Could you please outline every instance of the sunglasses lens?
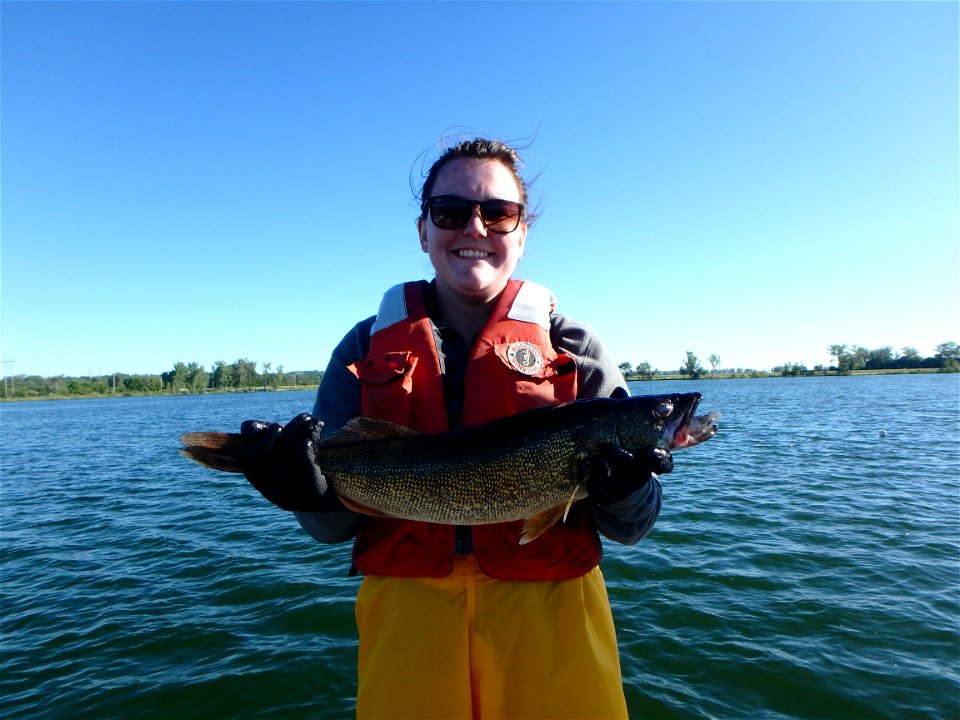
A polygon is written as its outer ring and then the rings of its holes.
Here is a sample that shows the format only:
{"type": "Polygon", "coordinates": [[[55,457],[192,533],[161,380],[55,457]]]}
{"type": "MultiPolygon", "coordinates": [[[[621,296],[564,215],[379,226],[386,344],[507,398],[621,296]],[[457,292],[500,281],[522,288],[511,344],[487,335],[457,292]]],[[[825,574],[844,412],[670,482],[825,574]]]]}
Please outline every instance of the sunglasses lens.
{"type": "Polygon", "coordinates": [[[501,232],[510,232],[517,227],[521,210],[520,205],[509,201],[491,201],[480,204],[482,217],[486,226],[490,229],[501,232]]]}
{"type": "Polygon", "coordinates": [[[439,195],[430,199],[429,204],[430,215],[433,222],[438,228],[451,230],[463,228],[470,220],[475,208],[479,205],[481,217],[485,227],[496,232],[511,232],[518,227],[523,208],[521,204],[505,200],[491,200],[478,203],[455,196],[439,195]]]}
{"type": "Polygon", "coordinates": [[[430,206],[430,212],[432,220],[437,227],[443,229],[458,229],[466,225],[473,211],[473,205],[465,201],[438,197],[432,199],[430,206]]]}

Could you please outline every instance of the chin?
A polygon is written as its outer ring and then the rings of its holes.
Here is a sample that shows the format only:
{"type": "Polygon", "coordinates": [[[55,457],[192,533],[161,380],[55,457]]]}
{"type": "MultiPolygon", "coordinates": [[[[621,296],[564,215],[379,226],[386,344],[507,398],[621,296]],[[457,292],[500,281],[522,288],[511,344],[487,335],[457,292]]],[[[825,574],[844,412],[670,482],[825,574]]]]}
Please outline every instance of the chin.
{"type": "Polygon", "coordinates": [[[438,278],[452,291],[463,298],[476,302],[486,302],[498,296],[506,285],[509,278],[492,277],[489,273],[465,273],[467,274],[448,275],[444,278],[438,274],[438,278]]]}
{"type": "Polygon", "coordinates": [[[481,286],[468,288],[462,287],[459,290],[462,296],[480,304],[484,304],[494,301],[503,291],[505,284],[502,286],[488,283],[481,286]]]}

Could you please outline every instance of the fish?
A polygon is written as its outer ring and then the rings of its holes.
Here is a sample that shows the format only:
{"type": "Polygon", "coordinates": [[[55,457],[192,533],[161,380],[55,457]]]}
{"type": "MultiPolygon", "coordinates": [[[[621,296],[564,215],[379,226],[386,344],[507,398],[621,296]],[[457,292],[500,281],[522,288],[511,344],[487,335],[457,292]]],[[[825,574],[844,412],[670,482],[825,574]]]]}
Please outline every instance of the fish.
{"type": "MultiPolygon", "coordinates": [[[[628,397],[583,399],[523,412],[469,428],[429,435],[384,420],[356,417],[315,445],[315,463],[347,508],[369,515],[454,525],[478,525],[525,520],[520,543],[530,542],[554,523],[566,517],[572,503],[587,496],[586,484],[591,462],[608,446],[635,453],[654,447],[672,451],[701,444],[717,434],[719,411],[696,416],[701,396],[699,392],[628,397]]],[[[244,440],[239,434],[216,432],[192,432],[182,435],[180,453],[197,463],[226,472],[243,472],[244,440]]]]}

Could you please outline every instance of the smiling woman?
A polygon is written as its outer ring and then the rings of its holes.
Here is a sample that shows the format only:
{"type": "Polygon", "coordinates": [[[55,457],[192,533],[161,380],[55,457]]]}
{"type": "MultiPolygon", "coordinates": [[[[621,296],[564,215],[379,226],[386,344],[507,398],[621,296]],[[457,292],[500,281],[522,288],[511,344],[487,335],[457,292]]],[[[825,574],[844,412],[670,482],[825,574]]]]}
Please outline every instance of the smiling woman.
{"type": "Polygon", "coordinates": [[[386,291],[377,314],[357,324],[335,350],[321,381],[312,417],[304,414],[285,426],[246,422],[241,431],[254,447],[245,475],[267,499],[296,514],[302,526],[317,540],[328,543],[354,539],[353,564],[365,576],[357,597],[359,660],[357,712],[360,717],[625,717],[627,713],[612,615],[602,574],[600,534],[620,543],[634,544],[649,532],[660,511],[661,486],[656,476],[673,468],[669,454],[601,446],[577,468],[579,491],[566,517],[529,543],[520,544],[523,520],[462,526],[362,515],[345,508],[313,462],[313,442],[322,418],[325,439],[356,416],[390,421],[429,434],[475,426],[530,410],[579,399],[628,395],[623,375],[589,328],[556,312],[554,295],[544,286],[514,278],[528,233],[527,192],[516,151],[499,141],[480,138],[449,147],[433,164],[424,183],[417,226],[419,243],[435,269],[435,280],[402,283],[386,291]]]}
{"type": "Polygon", "coordinates": [[[472,338],[483,326],[489,313],[486,306],[503,292],[522,255],[527,232],[527,224],[523,216],[526,187],[516,168],[518,160],[516,153],[501,143],[490,143],[488,153],[478,151],[485,146],[475,140],[468,155],[455,147],[445,154],[433,168],[425,184],[421,216],[417,222],[421,247],[429,256],[436,273],[436,289],[441,320],[456,330],[466,339],[472,338]]]}

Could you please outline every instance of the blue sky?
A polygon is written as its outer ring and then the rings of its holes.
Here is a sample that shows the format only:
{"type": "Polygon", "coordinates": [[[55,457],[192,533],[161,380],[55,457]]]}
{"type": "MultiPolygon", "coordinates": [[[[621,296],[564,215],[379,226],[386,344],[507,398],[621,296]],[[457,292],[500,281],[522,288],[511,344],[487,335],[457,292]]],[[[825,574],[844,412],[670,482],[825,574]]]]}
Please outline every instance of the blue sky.
{"type": "Polygon", "coordinates": [[[400,281],[432,276],[415,234],[413,191],[443,136],[481,134],[521,142],[541,220],[531,229],[518,275],[552,287],[562,312],[592,325],[616,360],[675,370],[690,349],[704,361],[715,352],[724,367],[769,368],[786,362],[827,363],[829,344],[912,347],[929,356],[939,342],[960,341],[958,221],[958,3],[40,3],[2,2],[2,24],[2,254],[0,350],[11,374],[158,373],[181,361],[210,365],[243,357],[292,370],[323,369],[335,344],[356,321],[375,312],[383,290],[400,281]]]}

